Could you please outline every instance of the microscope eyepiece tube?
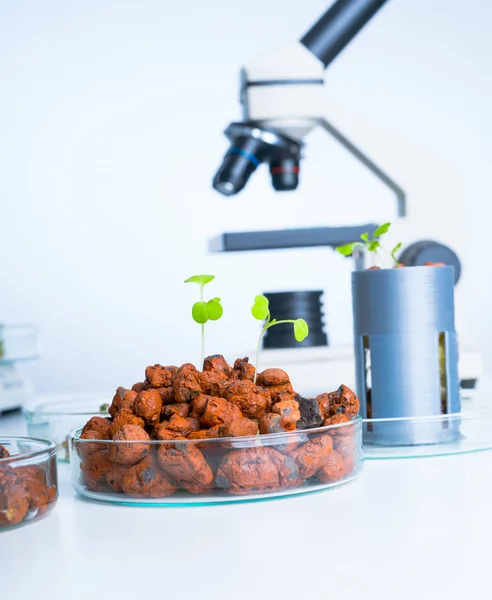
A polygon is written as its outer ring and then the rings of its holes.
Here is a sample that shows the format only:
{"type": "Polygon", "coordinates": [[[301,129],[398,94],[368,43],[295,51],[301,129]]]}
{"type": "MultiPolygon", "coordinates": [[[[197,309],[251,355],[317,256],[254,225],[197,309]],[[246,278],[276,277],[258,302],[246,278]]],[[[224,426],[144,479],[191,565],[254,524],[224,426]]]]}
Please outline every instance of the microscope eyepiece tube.
{"type": "Polygon", "coordinates": [[[388,0],[338,0],[328,10],[300,40],[303,45],[318,58],[319,58],[326,68],[340,53],[366,24],[388,0]]]}

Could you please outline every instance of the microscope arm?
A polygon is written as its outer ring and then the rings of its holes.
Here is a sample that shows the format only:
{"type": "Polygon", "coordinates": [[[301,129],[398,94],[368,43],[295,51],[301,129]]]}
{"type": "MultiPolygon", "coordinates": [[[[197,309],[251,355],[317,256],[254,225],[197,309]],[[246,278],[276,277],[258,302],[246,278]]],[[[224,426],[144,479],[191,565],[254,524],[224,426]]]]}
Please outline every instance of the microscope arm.
{"type": "Polygon", "coordinates": [[[361,163],[370,171],[395,194],[397,205],[397,216],[401,218],[407,216],[406,195],[404,190],[386,173],[379,167],[365,154],[358,148],[343,134],[332,124],[327,119],[322,119],[320,123],[323,129],[333,137],[337,141],[361,163]]]}
{"type": "MultiPolygon", "coordinates": [[[[389,0],[343,0],[332,5],[326,12],[299,41],[322,62],[325,70],[367,23],[383,6],[389,0]]],[[[390,189],[395,193],[397,202],[397,216],[402,217],[406,216],[406,195],[401,187],[324,117],[318,123],[336,140],[390,189]]]]}

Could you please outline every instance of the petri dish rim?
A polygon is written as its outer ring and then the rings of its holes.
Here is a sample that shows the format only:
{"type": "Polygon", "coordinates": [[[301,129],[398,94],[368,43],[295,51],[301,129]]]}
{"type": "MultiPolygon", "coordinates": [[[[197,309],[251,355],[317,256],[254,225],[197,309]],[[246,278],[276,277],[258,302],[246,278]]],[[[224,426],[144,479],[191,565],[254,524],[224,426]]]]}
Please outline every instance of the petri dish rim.
{"type": "Polygon", "coordinates": [[[439,415],[400,417],[393,417],[378,419],[362,419],[363,453],[365,460],[380,460],[428,458],[434,458],[465,454],[472,454],[492,450],[492,410],[484,407],[474,407],[469,411],[439,415]],[[389,424],[402,424],[411,422],[419,424],[432,423],[448,423],[465,422],[478,427],[490,423],[489,433],[485,437],[471,431],[466,435],[461,434],[460,438],[451,442],[418,444],[414,445],[398,446],[367,444],[364,440],[364,433],[366,425],[389,424]]]}
{"type": "Polygon", "coordinates": [[[21,462],[26,460],[30,460],[34,458],[39,458],[44,456],[48,457],[57,452],[55,443],[50,440],[25,436],[6,436],[0,435],[0,445],[3,442],[13,442],[36,443],[42,446],[40,449],[30,452],[23,453],[0,459],[0,466],[3,464],[8,464],[16,462],[21,462]]]}

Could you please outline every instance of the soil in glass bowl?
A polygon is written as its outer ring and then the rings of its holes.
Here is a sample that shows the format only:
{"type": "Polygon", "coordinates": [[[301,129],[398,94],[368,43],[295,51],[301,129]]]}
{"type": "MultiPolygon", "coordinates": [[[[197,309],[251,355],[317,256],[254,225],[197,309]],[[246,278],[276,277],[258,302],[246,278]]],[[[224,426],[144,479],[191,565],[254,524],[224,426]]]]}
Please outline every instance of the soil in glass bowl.
{"type": "Polygon", "coordinates": [[[37,520],[49,514],[55,506],[58,496],[56,457],[56,448],[52,442],[24,437],[0,437],[0,531],[28,524],[37,520]]]}
{"type": "Polygon", "coordinates": [[[94,417],[71,437],[72,480],[77,491],[92,498],[118,502],[161,503],[165,504],[231,501],[314,491],[335,485],[353,478],[359,472],[362,460],[359,403],[355,394],[343,384],[336,391],[305,399],[294,390],[286,372],[279,369],[266,369],[254,383],[255,370],[246,359],[238,359],[231,368],[221,355],[205,358],[202,372],[189,363],[180,367],[155,365],[147,368],[145,380],[134,385],[132,389],[118,388],[110,407],[108,418],[94,417]]]}

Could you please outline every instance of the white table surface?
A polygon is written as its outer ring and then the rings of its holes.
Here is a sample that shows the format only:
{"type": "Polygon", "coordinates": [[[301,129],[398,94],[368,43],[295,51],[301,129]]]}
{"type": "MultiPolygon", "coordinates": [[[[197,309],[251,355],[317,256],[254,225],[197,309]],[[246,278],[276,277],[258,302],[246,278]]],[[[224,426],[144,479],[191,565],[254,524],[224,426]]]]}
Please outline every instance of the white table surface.
{"type": "MultiPolygon", "coordinates": [[[[76,497],[69,483],[68,465],[59,465],[60,497],[54,513],[37,523],[0,534],[0,599],[86,600],[143,598],[174,599],[345,599],[411,600],[492,599],[492,451],[438,458],[367,461],[360,479],[332,491],[269,502],[193,508],[152,508],[116,506],[92,502],[76,497]]],[[[20,415],[0,418],[0,434],[26,434],[20,415]]]]}

